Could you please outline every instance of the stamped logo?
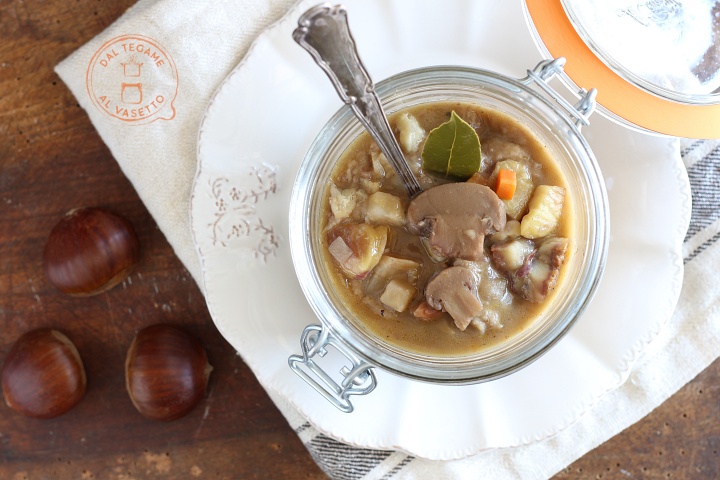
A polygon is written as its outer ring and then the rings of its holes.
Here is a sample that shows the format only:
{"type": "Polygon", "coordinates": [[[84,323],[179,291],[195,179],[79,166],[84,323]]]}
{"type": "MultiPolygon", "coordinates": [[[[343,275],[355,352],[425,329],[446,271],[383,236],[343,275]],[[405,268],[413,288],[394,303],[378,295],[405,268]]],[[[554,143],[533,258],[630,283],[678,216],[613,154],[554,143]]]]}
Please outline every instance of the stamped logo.
{"type": "Polygon", "coordinates": [[[174,118],[176,112],[173,103],[177,95],[178,87],[177,69],[170,55],[153,39],[140,35],[124,35],[112,39],[102,45],[92,58],[88,67],[86,79],[88,93],[94,105],[109,117],[134,125],[146,124],[159,119],[170,120],[174,118]]]}

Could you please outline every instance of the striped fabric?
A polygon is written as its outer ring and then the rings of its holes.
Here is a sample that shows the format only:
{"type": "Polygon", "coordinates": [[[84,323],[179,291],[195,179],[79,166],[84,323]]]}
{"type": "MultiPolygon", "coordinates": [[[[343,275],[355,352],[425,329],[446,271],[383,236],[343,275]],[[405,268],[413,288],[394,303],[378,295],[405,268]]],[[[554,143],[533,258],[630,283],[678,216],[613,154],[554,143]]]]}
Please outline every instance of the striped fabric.
{"type": "MultiPolygon", "coordinates": [[[[477,478],[510,479],[547,478],[587,452],[593,445],[583,451],[572,452],[546,466],[528,469],[518,464],[525,458],[543,457],[536,452],[563,450],[561,438],[550,440],[551,445],[545,448],[531,446],[518,448],[515,452],[486,452],[472,458],[451,462],[432,462],[414,457],[401,452],[358,448],[337,441],[317,431],[306,421],[294,428],[318,465],[331,479],[344,480],[434,479],[477,478]],[[528,457],[517,450],[528,449],[528,457]],[[478,473],[472,477],[467,477],[468,472],[478,473]],[[494,454],[498,460],[490,459],[494,454]]],[[[700,267],[710,254],[720,250],[720,144],[720,140],[681,140],[681,153],[691,184],[693,206],[690,225],[682,247],[686,267],[684,285],[695,283],[704,272],[703,268],[691,268],[696,264],[700,267]]],[[[688,312],[688,295],[681,295],[676,322],[691,316],[688,312]]],[[[716,309],[720,302],[719,289],[709,286],[707,292],[708,303],[716,309]]],[[[698,372],[687,371],[683,380],[662,393],[661,401],[679,388],[698,372]]],[[[705,360],[696,362],[696,371],[700,370],[720,354],[720,349],[706,354],[705,360]]],[[[616,430],[620,431],[639,419],[652,408],[637,410],[641,413],[616,430]]],[[[632,386],[626,385],[609,395],[627,399],[628,395],[623,396],[622,390],[632,386]]],[[[580,423],[592,424],[594,415],[591,411],[580,423]]],[[[284,409],[292,426],[299,420],[284,409]]],[[[597,443],[608,439],[602,437],[597,443]]],[[[597,409],[605,408],[601,404],[597,409]]],[[[560,437],[567,433],[561,432],[560,437]]]]}
{"type": "Polygon", "coordinates": [[[717,225],[720,213],[720,141],[697,141],[683,141],[681,148],[681,155],[686,166],[691,184],[693,203],[691,221],[684,243],[688,252],[685,256],[686,263],[697,257],[700,253],[716,244],[720,236],[720,232],[717,225]]]}

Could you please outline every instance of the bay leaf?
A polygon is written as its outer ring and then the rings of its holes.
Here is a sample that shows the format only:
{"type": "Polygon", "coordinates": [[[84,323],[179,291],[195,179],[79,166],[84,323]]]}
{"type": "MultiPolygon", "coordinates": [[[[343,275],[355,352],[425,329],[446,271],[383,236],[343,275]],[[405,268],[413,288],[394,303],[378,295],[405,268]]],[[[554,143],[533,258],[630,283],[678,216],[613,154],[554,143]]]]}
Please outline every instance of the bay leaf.
{"type": "Polygon", "coordinates": [[[422,166],[426,170],[462,180],[466,180],[479,170],[481,162],[481,150],[480,143],[477,133],[472,127],[452,110],[450,119],[437,127],[429,133],[422,151],[422,166]]]}

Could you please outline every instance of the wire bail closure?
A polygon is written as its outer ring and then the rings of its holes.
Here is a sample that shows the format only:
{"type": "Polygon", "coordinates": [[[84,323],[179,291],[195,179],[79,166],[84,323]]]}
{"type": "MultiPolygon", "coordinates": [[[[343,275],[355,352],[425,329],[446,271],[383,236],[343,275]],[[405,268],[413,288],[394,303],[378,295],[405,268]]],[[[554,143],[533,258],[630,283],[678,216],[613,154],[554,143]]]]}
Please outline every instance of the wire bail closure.
{"type": "Polygon", "coordinates": [[[581,99],[574,105],[571,104],[547,83],[556,75],[563,72],[566,60],[563,56],[552,60],[544,60],[537,64],[535,68],[531,70],[527,70],[528,76],[519,81],[525,85],[530,86],[534,83],[560,105],[574,120],[575,125],[579,128],[590,125],[589,118],[596,108],[597,89],[593,88],[588,91],[584,89],[580,89],[577,93],[581,99]]]}
{"type": "Polygon", "coordinates": [[[288,358],[289,365],[292,370],[337,408],[346,413],[352,412],[354,407],[349,397],[353,395],[366,395],[373,391],[377,385],[377,379],[372,365],[360,359],[344,345],[336,339],[325,327],[318,325],[309,325],[304,330],[301,337],[302,355],[293,355],[288,358]],[[314,361],[313,357],[317,356],[323,358],[328,352],[326,346],[333,347],[351,362],[352,368],[343,365],[339,372],[343,378],[339,384],[314,361]]]}

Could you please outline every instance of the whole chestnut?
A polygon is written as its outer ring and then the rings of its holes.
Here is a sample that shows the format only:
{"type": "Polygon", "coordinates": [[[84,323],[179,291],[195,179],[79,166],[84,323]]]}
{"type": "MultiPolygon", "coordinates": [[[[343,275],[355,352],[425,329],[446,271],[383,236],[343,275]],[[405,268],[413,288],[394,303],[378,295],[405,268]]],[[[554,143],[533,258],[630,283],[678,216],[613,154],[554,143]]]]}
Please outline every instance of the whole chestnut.
{"type": "Polygon", "coordinates": [[[6,403],[12,408],[26,416],[40,418],[52,418],[68,411],[82,399],[86,389],[86,376],[83,364],[77,348],[64,334],[54,329],[43,328],[24,333],[12,346],[0,371],[0,378],[6,403]]]}
{"type": "Polygon", "coordinates": [[[132,224],[125,218],[106,209],[98,207],[85,207],[70,211],[56,224],[50,233],[43,252],[44,271],[49,281],[62,292],[75,296],[89,296],[104,292],[124,280],[140,258],[140,247],[138,238],[132,224]]]}
{"type": "Polygon", "coordinates": [[[142,415],[150,419],[166,421],[175,420],[189,413],[202,400],[212,369],[205,351],[199,342],[187,332],[171,325],[157,324],[141,329],[136,335],[127,353],[125,368],[127,390],[133,404],[142,415]]]}

